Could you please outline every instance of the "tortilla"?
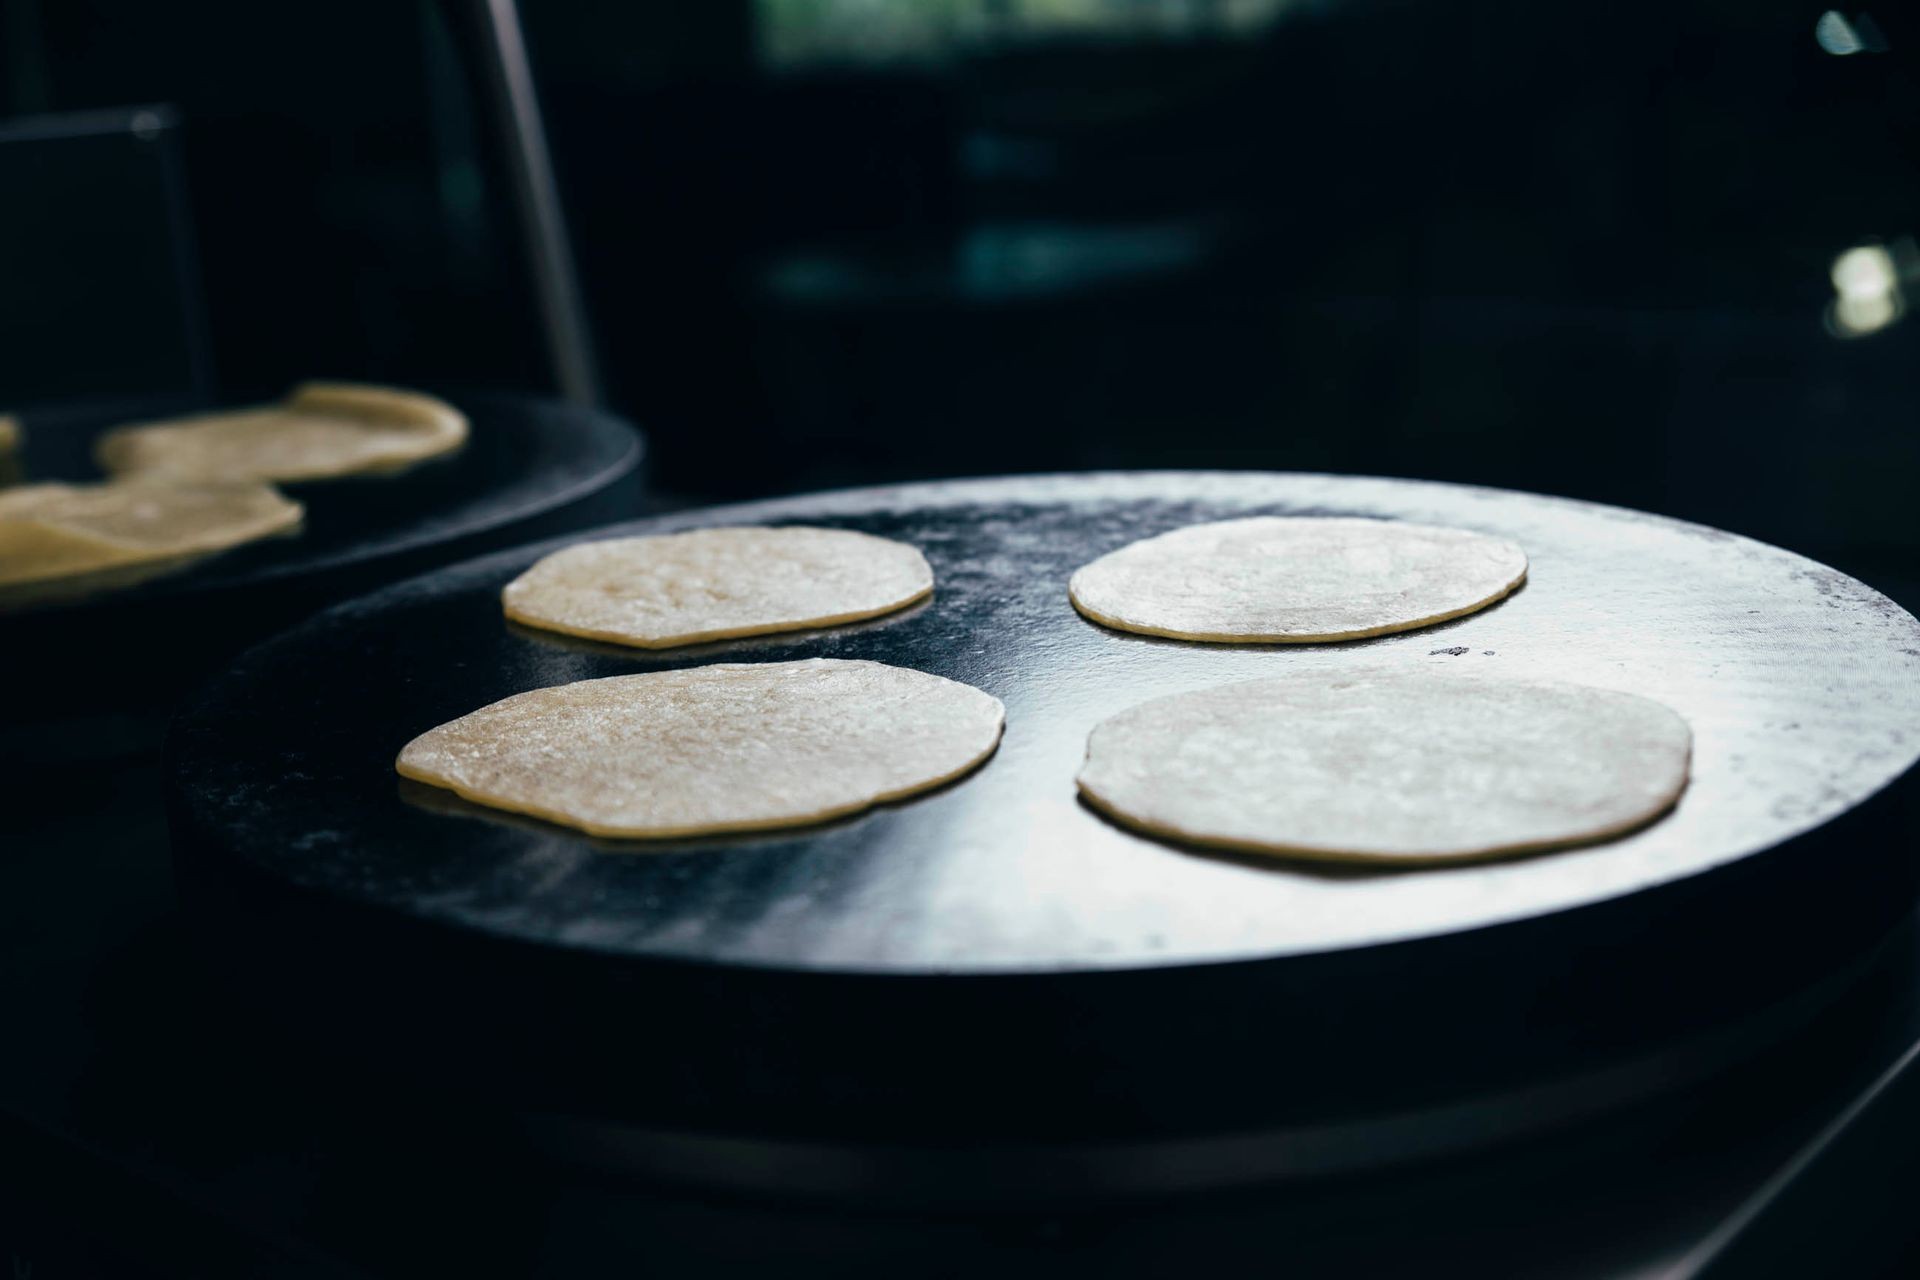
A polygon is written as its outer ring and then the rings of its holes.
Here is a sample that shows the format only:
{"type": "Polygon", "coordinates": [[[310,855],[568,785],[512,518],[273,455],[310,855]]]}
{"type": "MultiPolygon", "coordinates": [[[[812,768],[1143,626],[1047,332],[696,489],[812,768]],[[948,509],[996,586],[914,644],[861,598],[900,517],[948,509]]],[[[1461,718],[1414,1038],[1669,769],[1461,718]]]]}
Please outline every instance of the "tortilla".
{"type": "Polygon", "coordinates": [[[1088,804],[1145,833],[1210,848],[1317,859],[1407,864],[1488,858],[1608,839],[1647,823],[1674,806],[1687,781],[1692,736],[1684,719],[1659,703],[1635,695],[1576,685],[1430,673],[1362,672],[1344,675],[1315,671],[1158,698],[1113,716],[1094,728],[1077,785],[1088,804]]]}
{"type": "Polygon", "coordinates": [[[1482,609],[1512,592],[1526,578],[1527,558],[1519,546],[1504,539],[1462,530],[1362,518],[1256,517],[1189,526],[1125,546],[1084,566],[1070,578],[1069,596],[1080,613],[1105,626],[1149,635],[1209,642],[1306,643],[1347,640],[1415,629],[1482,609]]]}
{"type": "Polygon", "coordinates": [[[298,387],[281,404],[119,427],[102,436],[94,448],[99,464],[113,474],[195,481],[295,483],[363,475],[390,475],[459,449],[469,433],[466,418],[447,404],[417,393],[340,383],[310,382],[298,387]]]}
{"type": "Polygon", "coordinates": [[[19,603],[126,586],[185,566],[247,542],[296,528],[303,508],[267,486],[247,484],[166,485],[137,482],[90,485],[37,484],[0,491],[0,602],[19,603]]]}
{"type": "Polygon", "coordinates": [[[1005,721],[1001,702],[975,688],[932,675],[869,661],[813,659],[773,664],[726,664],[590,680],[517,694],[428,731],[406,745],[395,764],[402,776],[452,790],[467,800],[544,819],[605,837],[656,838],[758,830],[816,823],[930,789],[970,771],[995,750],[1005,721]]]}
{"type": "Polygon", "coordinates": [[[933,573],[921,553],[910,545],[852,531],[802,527],[725,527],[576,544],[544,557],[506,587],[502,597],[506,617],[527,625],[581,637],[648,648],[661,648],[728,638],[842,624],[897,611],[932,593],[933,573]]]}

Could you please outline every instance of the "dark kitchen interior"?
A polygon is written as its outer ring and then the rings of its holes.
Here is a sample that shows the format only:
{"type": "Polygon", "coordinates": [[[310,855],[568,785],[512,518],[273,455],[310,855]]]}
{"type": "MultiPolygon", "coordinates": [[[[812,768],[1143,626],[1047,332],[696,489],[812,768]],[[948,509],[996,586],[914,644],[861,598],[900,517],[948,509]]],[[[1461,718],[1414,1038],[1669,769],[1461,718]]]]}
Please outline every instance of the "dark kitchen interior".
{"type": "MultiPolygon", "coordinates": [[[[518,6],[570,266],[542,244],[501,82],[504,0],[346,0],[295,9],[227,0],[0,0],[0,403],[47,449],[68,421],[126,421],[118,408],[258,403],[312,377],[426,389],[463,405],[563,404],[633,424],[645,442],[644,474],[599,504],[330,577],[325,588],[261,587],[253,640],[399,577],[593,525],[854,486],[1090,470],[1305,472],[1455,482],[1627,507],[1773,543],[1920,609],[1920,365],[1902,291],[1920,287],[1920,24],[1904,8],[1761,0],[1555,5],[1479,0],[549,0],[518,6]]],[[[1899,1069],[1920,1038],[1920,935],[1909,917],[1876,928],[1872,960],[1806,1024],[1702,1082],[1539,1137],[1381,1171],[1120,1196],[814,1195],[693,1173],[670,1154],[639,1169],[547,1149],[510,1115],[366,1042],[321,1044],[238,1012],[210,979],[169,858],[163,727],[236,652],[212,646],[159,699],[48,713],[47,690],[145,678],[145,630],[179,607],[156,600],[134,621],[29,646],[0,614],[0,654],[19,689],[0,750],[25,840],[0,839],[0,1246],[18,1276],[747,1274],[1185,1274],[1642,1276],[1905,1275],[1920,1266],[1919,1080],[1899,1069]]],[[[1881,816],[1870,837],[1912,863],[1914,826],[1881,816]]]]}

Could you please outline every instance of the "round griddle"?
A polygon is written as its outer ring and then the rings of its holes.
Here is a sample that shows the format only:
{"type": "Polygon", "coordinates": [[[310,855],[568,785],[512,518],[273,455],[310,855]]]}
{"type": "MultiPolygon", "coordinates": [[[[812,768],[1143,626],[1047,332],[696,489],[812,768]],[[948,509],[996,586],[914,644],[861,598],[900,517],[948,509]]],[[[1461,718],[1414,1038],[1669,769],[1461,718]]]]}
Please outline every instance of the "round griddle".
{"type": "MultiPolygon", "coordinates": [[[[613,417],[563,403],[499,395],[461,394],[450,398],[471,419],[470,439],[458,453],[388,476],[282,486],[306,508],[298,535],[265,539],[130,589],[0,613],[0,647],[13,671],[32,671],[36,679],[9,692],[8,720],[156,703],[240,649],[325,605],[436,564],[631,513],[638,504],[643,447],[635,430],[613,417]]],[[[184,412],[178,402],[111,402],[27,414],[20,466],[23,481],[93,481],[104,477],[90,455],[95,438],[111,426],[184,412]]]]}
{"type": "Polygon", "coordinates": [[[848,1149],[1107,1151],[1021,1165],[1069,1181],[1143,1167],[1122,1157],[1147,1143],[1156,1172],[1205,1181],[1219,1160],[1268,1172],[1339,1168],[1487,1139],[1609,1107],[1747,1054],[1841,985],[1914,895],[1908,771],[1920,749],[1920,623],[1868,587],[1802,557],[1711,529],[1582,502],[1438,484],[1296,475],[1171,473],[994,480],[855,491],[675,515],[597,531],[594,536],[741,523],[807,523],[865,531],[918,544],[937,573],[930,603],[865,625],[652,653],[581,643],[504,623],[499,588],[558,541],[474,560],[343,605],[248,653],[176,723],[169,789],[175,846],[219,965],[265,1008],[329,1041],[508,1106],[565,1118],[594,1145],[671,1132],[636,1158],[683,1171],[717,1162],[814,1181],[849,1177],[848,1149]],[[1670,818],[1610,844],[1479,866],[1376,872],[1198,853],[1120,830],[1077,802],[1072,780],[1095,722],[1151,696],[1277,673],[1376,666],[1574,680],[1653,696],[1685,714],[1697,734],[1692,784],[1670,818]],[[877,659],[969,682],[1006,701],[1006,739],[982,770],[935,793],[828,826],[748,837],[621,845],[481,808],[394,776],[392,757],[414,734],[509,694],[566,681],[722,661],[778,661],[811,656],[877,659]],[[1373,516],[1452,525],[1517,539],[1532,557],[1528,585],[1487,611],[1418,632],[1338,645],[1214,647],[1102,630],[1071,610],[1064,587],[1072,569],[1127,542],[1189,523],[1258,513],[1373,516]]]}

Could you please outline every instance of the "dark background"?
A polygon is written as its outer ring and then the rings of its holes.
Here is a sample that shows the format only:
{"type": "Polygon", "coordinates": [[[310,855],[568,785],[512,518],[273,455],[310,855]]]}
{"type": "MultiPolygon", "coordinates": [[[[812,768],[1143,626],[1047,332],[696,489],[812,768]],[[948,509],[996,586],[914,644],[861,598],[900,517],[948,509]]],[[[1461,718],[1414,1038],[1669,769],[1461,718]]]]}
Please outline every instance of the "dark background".
{"type": "MultiPolygon", "coordinates": [[[[681,494],[720,498],[912,477],[1091,467],[1299,468],[1444,478],[1590,497],[1715,523],[1827,559],[1903,596],[1920,533],[1908,500],[1919,467],[1911,322],[1849,340],[1829,331],[1835,257],[1860,243],[1900,244],[1920,211],[1920,32],[1900,10],[1875,9],[1862,52],[1836,57],[1816,35],[1824,6],[1791,0],[1687,0],[1558,6],[1488,0],[740,0],[615,4],[543,0],[524,14],[611,405],[652,434],[657,484],[681,494]]],[[[308,375],[541,390],[552,383],[461,4],[356,0],[294,8],[226,0],[0,0],[0,109],[5,118],[170,103],[185,182],[174,231],[164,232],[168,195],[129,158],[48,160],[0,140],[0,402],[178,389],[197,375],[176,331],[205,317],[203,382],[223,398],[270,395],[308,375]],[[157,266],[188,243],[184,321],[157,266]]]]}
{"type": "MultiPolygon", "coordinates": [[[[528,0],[525,18],[610,406],[647,430],[663,497],[714,499],[906,478],[1086,467],[1302,468],[1461,480],[1611,501],[1720,525],[1827,560],[1920,608],[1916,320],[1844,337],[1833,321],[1835,259],[1875,243],[1906,264],[1920,216],[1920,23],[1884,2],[1820,36],[1825,4],[1768,0],[528,0]]],[[[303,7],[225,0],[0,0],[0,409],[120,396],[269,397],[310,376],[552,393],[554,388],[464,0],[342,0],[303,7]]],[[[1036,1214],[982,1231],[958,1219],[824,1217],[784,1207],[627,1195],[599,1181],[476,1157],[469,1113],[373,1080],[336,1080],[287,1107],[267,1049],[226,1058],[224,1010],[165,989],[189,943],[174,920],[151,762],[23,784],[62,832],[12,847],[7,948],[11,1088],[93,1117],[127,1149],[170,1157],[269,1224],[354,1257],[405,1244],[392,1271],[583,1270],[610,1241],[643,1266],[666,1250],[730,1275],[839,1259],[850,1237],[896,1271],[1155,1274],[1240,1245],[1277,1259],[1381,1249],[1423,1211],[1436,1275],[1517,1186],[1561,1212],[1509,1211],[1511,1256],[1556,1261],[1666,1203],[1709,1223],[1752,1171],[1776,1168],[1832,1107],[1770,1074],[1669,1125],[1599,1125],[1578,1142],[1350,1195],[1227,1198],[1160,1213],[1036,1214]],[[85,1062],[139,1065],[134,1092],[85,1062]]],[[[36,1275],[131,1275],[138,1238],[203,1233],[227,1250],[230,1224],[190,1216],[167,1194],[119,1189],[9,1111],[0,1121],[0,1252],[96,1260],[36,1275]]],[[[1899,1152],[1830,1182],[1810,1214],[1820,1244],[1912,1274],[1912,1093],[1877,1123],[1899,1152]]],[[[1888,1047],[1838,1039],[1843,1099],[1911,1040],[1920,1015],[1903,1011],[1888,1047]]],[[[250,1256],[177,1274],[289,1273],[250,1256]]]]}

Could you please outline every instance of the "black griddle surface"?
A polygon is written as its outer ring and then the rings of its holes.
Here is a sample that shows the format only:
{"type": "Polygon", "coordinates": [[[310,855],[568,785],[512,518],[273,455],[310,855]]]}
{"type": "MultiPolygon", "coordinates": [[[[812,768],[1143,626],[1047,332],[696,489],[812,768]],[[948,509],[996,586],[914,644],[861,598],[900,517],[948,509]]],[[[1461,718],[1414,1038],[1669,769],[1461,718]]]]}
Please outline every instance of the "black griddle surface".
{"type": "Polygon", "coordinates": [[[938,587],[930,604],[868,625],[655,654],[582,644],[504,623],[497,589],[549,547],[517,551],[413,581],[344,609],[251,655],[182,725],[178,758],[195,815],[246,857],[292,880],[460,925],[566,947],[723,962],[903,973],[1123,967],[1300,953],[1450,932],[1600,901],[1714,867],[1777,844],[1850,808],[1907,768],[1920,752],[1920,624],[1885,598],[1836,572],[1778,550],[1693,526],[1591,505],[1440,485],[1270,476],[1164,476],[977,483],[882,490],[693,513],[601,533],[800,521],[862,530],[918,544],[933,563],[938,587]],[[1150,696],[1304,669],[1338,672],[1369,666],[1569,679],[1646,694],[1681,711],[1697,733],[1692,782],[1675,815],[1634,836],[1585,850],[1451,869],[1370,873],[1193,854],[1119,830],[1077,804],[1072,780],[1095,722],[1150,696]],[[1009,726],[999,753],[979,772],[937,794],[830,826],[745,838],[621,845],[490,812],[394,777],[391,758],[416,733],[514,692],[573,680],[721,661],[778,661],[813,656],[875,659],[963,680],[1006,700],[1009,726]],[[1077,565],[1131,540],[1191,522],[1252,512],[1357,514],[1452,524],[1518,539],[1533,559],[1529,583],[1506,603],[1445,626],[1353,644],[1273,647],[1188,645],[1123,635],[1086,622],[1066,602],[1065,579],[1077,565]]]}
{"type": "MultiPolygon", "coordinates": [[[[1906,786],[1887,788],[1920,754],[1920,624],[1884,597],[1831,569],[1740,537],[1633,512],[1531,495],[1413,482],[1289,475],[1168,473],[979,481],[859,491],[689,513],[596,531],[594,536],[738,523],[806,523],[858,529],[920,545],[937,574],[931,603],[868,625],[653,654],[575,642],[507,626],[496,599],[501,585],[558,542],[504,553],[410,581],[336,609],[248,654],[176,723],[170,804],[182,869],[243,933],[248,963],[277,950],[302,978],[272,981],[267,1000],[304,1018],[316,1000],[360,1035],[429,1055],[474,1034],[503,1088],[530,1089],[538,1105],[635,1115],[649,1122],[833,1134],[1160,1134],[1303,1124],[1603,1073],[1737,1023],[1857,962],[1911,900],[1906,786]],[[1651,695],[1684,713],[1696,732],[1693,781],[1672,817],[1597,847],[1465,868],[1375,872],[1197,854],[1117,829],[1078,803],[1072,780],[1093,723],[1146,697],[1280,672],[1364,666],[1575,680],[1651,695]],[[615,844],[478,808],[394,776],[392,757],[414,734],[511,693],[574,680],[717,661],[777,661],[812,656],[876,659],[967,681],[1006,701],[1008,732],[984,769],[936,793],[829,826],[746,838],[615,844]],[[1532,557],[1529,584],[1493,609],[1425,631],[1336,646],[1196,646],[1105,631],[1072,611],[1064,587],[1073,568],[1128,541],[1196,521],[1257,513],[1363,515],[1455,525],[1517,539],[1532,557]]],[[[1693,1071],[1674,1066],[1630,1086],[1650,1087],[1693,1071]]],[[[1474,1133],[1500,1125],[1477,1114],[1455,1124],[1474,1133]]]]}

